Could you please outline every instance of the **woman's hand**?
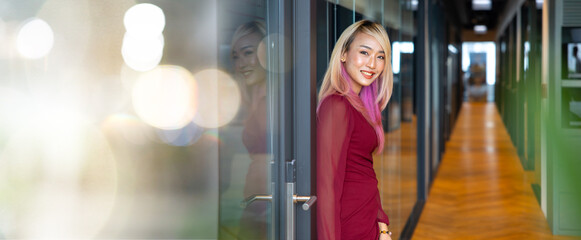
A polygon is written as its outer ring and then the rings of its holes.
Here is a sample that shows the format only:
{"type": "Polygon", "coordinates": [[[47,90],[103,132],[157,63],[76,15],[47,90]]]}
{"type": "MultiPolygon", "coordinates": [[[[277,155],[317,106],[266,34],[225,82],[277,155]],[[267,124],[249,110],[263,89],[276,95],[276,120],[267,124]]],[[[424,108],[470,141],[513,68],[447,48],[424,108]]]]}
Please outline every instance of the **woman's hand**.
{"type": "MultiPolygon", "coordinates": [[[[392,240],[390,234],[380,233],[379,236],[379,240],[392,240]]],[[[388,228],[386,224],[382,222],[378,222],[380,231],[384,231],[382,230],[388,231],[388,228]]]]}
{"type": "Polygon", "coordinates": [[[380,234],[379,239],[380,240],[392,240],[391,236],[388,234],[380,234]]]}

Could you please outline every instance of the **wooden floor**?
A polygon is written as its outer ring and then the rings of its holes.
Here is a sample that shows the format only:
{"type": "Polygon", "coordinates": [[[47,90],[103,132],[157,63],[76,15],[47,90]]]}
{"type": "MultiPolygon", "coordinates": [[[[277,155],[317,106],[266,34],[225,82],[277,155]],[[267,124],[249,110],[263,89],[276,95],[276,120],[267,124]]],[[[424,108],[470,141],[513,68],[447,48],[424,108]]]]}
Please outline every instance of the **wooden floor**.
{"type": "Polygon", "coordinates": [[[418,224],[413,235],[413,239],[576,239],[552,235],[547,222],[536,199],[505,128],[493,103],[464,103],[450,140],[446,145],[446,150],[418,224]]]}

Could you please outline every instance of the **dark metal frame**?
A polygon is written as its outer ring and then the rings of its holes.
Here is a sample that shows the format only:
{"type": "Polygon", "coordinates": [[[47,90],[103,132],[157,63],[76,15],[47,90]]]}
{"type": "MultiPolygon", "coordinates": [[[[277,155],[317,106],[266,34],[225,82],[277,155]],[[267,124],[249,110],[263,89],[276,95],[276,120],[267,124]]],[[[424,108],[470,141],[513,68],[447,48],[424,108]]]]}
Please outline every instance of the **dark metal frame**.
{"type": "Polygon", "coordinates": [[[428,130],[429,132],[429,127],[426,122],[429,117],[429,104],[427,104],[426,99],[422,99],[421,96],[425,98],[430,98],[428,75],[426,70],[429,65],[426,47],[429,43],[426,32],[429,26],[427,0],[419,0],[417,15],[418,22],[417,23],[418,33],[415,45],[415,61],[417,77],[416,85],[417,89],[416,96],[419,99],[416,101],[418,125],[417,130],[417,147],[418,151],[417,160],[417,171],[418,181],[417,183],[418,201],[424,201],[427,199],[428,191],[427,191],[429,175],[429,148],[430,144],[428,130]]]}
{"type": "MultiPolygon", "coordinates": [[[[292,78],[294,97],[293,96],[294,106],[294,143],[295,145],[294,154],[297,160],[297,194],[302,196],[315,195],[316,191],[316,127],[316,108],[317,104],[316,95],[316,77],[317,73],[316,48],[316,13],[317,1],[303,0],[297,0],[292,7],[293,11],[293,18],[292,23],[294,36],[293,39],[293,63],[292,78]]],[[[296,239],[316,239],[316,203],[315,207],[309,211],[304,211],[296,206],[296,239]]]]}

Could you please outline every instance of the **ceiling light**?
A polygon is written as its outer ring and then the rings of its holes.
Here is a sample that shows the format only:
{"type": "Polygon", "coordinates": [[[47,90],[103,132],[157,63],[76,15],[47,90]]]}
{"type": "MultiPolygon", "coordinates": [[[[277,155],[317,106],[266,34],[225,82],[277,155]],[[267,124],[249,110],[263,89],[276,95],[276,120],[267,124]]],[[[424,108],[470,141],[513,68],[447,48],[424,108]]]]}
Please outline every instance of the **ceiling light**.
{"type": "Polygon", "coordinates": [[[536,0],[536,8],[538,9],[542,9],[543,1],[544,0],[536,0]]]}
{"type": "Polygon", "coordinates": [[[472,8],[474,11],[487,10],[491,10],[492,8],[492,4],[491,0],[472,0],[472,8]]]}
{"type": "Polygon", "coordinates": [[[412,11],[416,11],[418,8],[418,0],[411,0],[411,2],[409,2],[411,6],[409,7],[412,11]]]}
{"type": "Polygon", "coordinates": [[[487,32],[487,27],[484,25],[475,25],[474,28],[475,33],[478,34],[483,34],[487,32]]]}

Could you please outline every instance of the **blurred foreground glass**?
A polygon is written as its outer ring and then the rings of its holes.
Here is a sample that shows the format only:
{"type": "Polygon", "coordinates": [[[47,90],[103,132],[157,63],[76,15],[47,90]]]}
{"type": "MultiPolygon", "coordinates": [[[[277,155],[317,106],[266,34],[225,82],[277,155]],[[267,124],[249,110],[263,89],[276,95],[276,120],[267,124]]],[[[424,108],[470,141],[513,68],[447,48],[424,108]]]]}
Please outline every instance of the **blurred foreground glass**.
{"type": "Polygon", "coordinates": [[[270,53],[268,48],[274,48],[277,44],[277,33],[269,34],[266,19],[268,9],[264,1],[253,1],[252,6],[232,0],[223,2],[219,11],[228,13],[222,19],[224,24],[220,30],[220,44],[224,46],[222,54],[224,66],[229,66],[233,73],[234,80],[239,87],[241,95],[241,102],[239,111],[230,124],[223,126],[220,130],[223,141],[220,147],[220,220],[219,239],[271,239],[275,234],[272,221],[275,212],[270,201],[252,200],[253,196],[273,196],[272,182],[273,143],[276,130],[276,126],[273,122],[275,113],[271,111],[273,105],[277,105],[275,94],[271,89],[275,88],[278,67],[271,63],[277,57],[270,53]]]}
{"type": "MultiPolygon", "coordinates": [[[[270,154],[267,146],[266,73],[262,65],[233,59],[234,31],[243,22],[263,21],[267,11],[263,1],[157,1],[144,5],[132,0],[76,1],[47,0],[24,3],[10,1],[0,11],[0,123],[0,238],[165,239],[221,239],[265,236],[264,232],[249,231],[265,223],[265,204],[252,205],[254,209],[241,208],[240,203],[248,194],[269,193],[268,183],[270,154]],[[140,11],[151,13],[144,19],[140,11]],[[137,23],[151,21],[145,27],[137,23]],[[258,224],[249,228],[240,224],[258,224]]],[[[258,56],[258,44],[267,33],[263,33],[250,49],[258,56]]],[[[242,57],[248,56],[247,50],[237,52],[242,57]]]]}

